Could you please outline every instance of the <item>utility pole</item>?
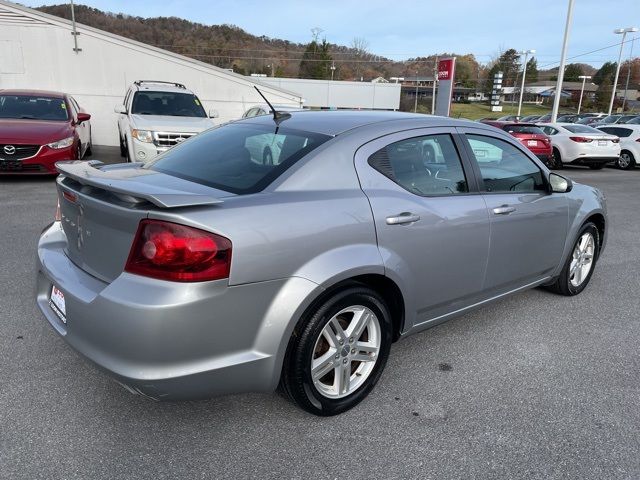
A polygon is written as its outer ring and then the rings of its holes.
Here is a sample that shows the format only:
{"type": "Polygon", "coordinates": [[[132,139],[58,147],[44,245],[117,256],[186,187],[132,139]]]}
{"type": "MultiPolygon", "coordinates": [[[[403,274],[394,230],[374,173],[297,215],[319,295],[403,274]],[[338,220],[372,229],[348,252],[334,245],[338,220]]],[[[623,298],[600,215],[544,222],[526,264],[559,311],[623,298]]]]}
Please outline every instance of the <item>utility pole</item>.
{"type": "Polygon", "coordinates": [[[634,36],[631,41],[630,53],[629,58],[629,62],[626,81],[622,107],[623,112],[624,110],[627,98],[628,89],[629,85],[631,69],[632,69],[633,54],[633,50],[635,38],[634,36]]]}
{"type": "Polygon", "coordinates": [[[79,34],[76,29],[75,15],[74,6],[73,0],[70,0],[71,15],[72,23],[72,31],[71,33],[74,39],[74,46],[73,50],[77,55],[81,50],[83,50],[78,47],[78,42],[77,38],[79,34]]]}
{"type": "Polygon", "coordinates": [[[579,114],[580,113],[583,96],[584,89],[585,87],[585,83],[587,79],[591,79],[591,76],[580,76],[577,78],[582,79],[581,93],[580,94],[578,109],[577,110],[577,114],[579,114]]]}
{"type": "Polygon", "coordinates": [[[330,68],[331,70],[331,79],[333,82],[334,78],[334,73],[336,69],[335,64],[335,63],[332,59],[332,64],[330,68]]]}
{"type": "Polygon", "coordinates": [[[435,113],[436,90],[436,85],[438,73],[438,56],[436,56],[435,59],[433,71],[433,75],[432,96],[432,101],[431,114],[434,115],[435,113]]]}
{"type": "Polygon", "coordinates": [[[571,28],[574,0],[569,0],[564,34],[562,50],[557,82],[555,91],[551,122],[552,123],[556,123],[559,108],[565,69],[569,37],[571,28]]]}

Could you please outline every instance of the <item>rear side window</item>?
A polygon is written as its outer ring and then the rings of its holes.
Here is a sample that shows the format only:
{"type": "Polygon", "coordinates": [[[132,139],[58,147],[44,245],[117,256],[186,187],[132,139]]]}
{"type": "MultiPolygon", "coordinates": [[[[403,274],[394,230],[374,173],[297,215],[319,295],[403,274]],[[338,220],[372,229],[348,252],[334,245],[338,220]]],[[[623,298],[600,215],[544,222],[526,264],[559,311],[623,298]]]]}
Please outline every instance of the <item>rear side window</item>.
{"type": "Polygon", "coordinates": [[[603,127],[598,129],[599,130],[603,132],[608,134],[615,135],[622,138],[631,136],[633,132],[633,130],[628,128],[618,127],[603,127]]]}
{"type": "Polygon", "coordinates": [[[556,129],[552,127],[548,126],[545,126],[541,128],[544,134],[551,136],[556,135],[559,131],[556,129]]]}
{"type": "Polygon", "coordinates": [[[543,133],[540,127],[536,126],[520,125],[508,125],[502,128],[509,133],[532,134],[538,134],[542,135],[543,133]]]}
{"type": "Polygon", "coordinates": [[[467,134],[466,136],[472,151],[478,163],[486,192],[508,193],[519,192],[536,192],[547,191],[542,172],[538,166],[520,150],[510,143],[497,138],[481,135],[467,134]]]}
{"type": "Polygon", "coordinates": [[[198,183],[234,193],[241,194],[254,193],[262,190],[300,159],[332,137],[312,132],[301,131],[268,125],[257,125],[237,123],[226,125],[206,131],[172,148],[144,167],[198,183]]]}
{"type": "Polygon", "coordinates": [[[421,196],[459,194],[469,192],[461,161],[451,136],[447,134],[439,134],[420,137],[415,137],[390,144],[376,152],[369,158],[369,164],[375,169],[408,191],[421,196]]]}

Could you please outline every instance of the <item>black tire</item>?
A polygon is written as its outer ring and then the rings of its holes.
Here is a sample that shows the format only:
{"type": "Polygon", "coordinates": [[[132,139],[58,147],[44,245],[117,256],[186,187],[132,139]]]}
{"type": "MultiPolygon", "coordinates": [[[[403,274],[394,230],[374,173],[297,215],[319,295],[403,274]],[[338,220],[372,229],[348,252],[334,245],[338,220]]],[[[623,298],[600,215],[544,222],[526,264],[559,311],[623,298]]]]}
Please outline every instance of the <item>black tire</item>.
{"type": "Polygon", "coordinates": [[[124,142],[123,141],[122,137],[119,133],[120,156],[126,159],[127,153],[127,148],[124,142]]]}
{"type": "Polygon", "coordinates": [[[556,169],[558,170],[563,168],[563,165],[560,153],[558,149],[557,148],[553,148],[552,155],[553,161],[552,159],[553,164],[552,169],[556,169]]]}
{"type": "Polygon", "coordinates": [[[626,170],[634,168],[636,164],[635,159],[632,153],[626,150],[623,150],[620,155],[620,157],[616,160],[615,164],[618,169],[626,170]],[[623,157],[626,156],[626,162],[623,157]]]}
{"type": "Polygon", "coordinates": [[[553,284],[546,287],[546,289],[553,292],[561,295],[570,296],[576,295],[582,292],[588,284],[592,276],[596,266],[599,255],[600,243],[600,235],[596,226],[592,223],[588,221],[580,230],[560,274],[553,284]],[[571,283],[570,266],[573,259],[573,253],[583,234],[590,232],[595,240],[595,250],[592,263],[591,268],[587,276],[580,285],[574,287],[571,283]]]}
{"type": "Polygon", "coordinates": [[[88,145],[85,152],[85,156],[91,156],[93,152],[92,151],[92,141],[91,134],[91,130],[90,128],[89,135],[89,140],[88,145]]]}
{"type": "Polygon", "coordinates": [[[263,165],[273,165],[273,155],[270,149],[266,147],[263,153],[263,165]]]}
{"type": "Polygon", "coordinates": [[[124,156],[125,162],[129,163],[132,161],[129,154],[128,142],[127,141],[125,137],[124,154],[124,156]]]}
{"type": "Polygon", "coordinates": [[[373,290],[356,284],[338,292],[320,304],[313,307],[306,313],[296,327],[289,342],[284,361],[280,388],[299,406],[310,413],[321,416],[330,416],[344,412],[354,407],[368,395],[380,378],[388,357],[392,340],[392,323],[389,311],[383,299],[373,290]],[[377,316],[380,326],[380,347],[377,360],[366,380],[350,394],[341,398],[330,398],[322,394],[314,385],[311,375],[311,364],[317,340],[332,317],[344,309],[355,305],[367,307],[377,316]]]}
{"type": "Polygon", "coordinates": [[[589,168],[593,170],[600,170],[604,168],[605,164],[595,164],[593,165],[589,165],[589,168]]]}

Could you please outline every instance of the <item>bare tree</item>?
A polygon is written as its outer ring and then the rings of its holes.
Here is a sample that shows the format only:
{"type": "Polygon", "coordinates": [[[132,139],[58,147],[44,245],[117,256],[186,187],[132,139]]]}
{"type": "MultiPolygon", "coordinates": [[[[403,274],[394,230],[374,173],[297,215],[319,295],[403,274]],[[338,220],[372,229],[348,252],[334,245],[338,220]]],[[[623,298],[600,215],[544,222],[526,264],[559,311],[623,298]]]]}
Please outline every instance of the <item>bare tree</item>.
{"type": "Polygon", "coordinates": [[[361,37],[354,37],[351,42],[350,46],[353,51],[354,55],[355,65],[355,72],[358,79],[360,78],[364,69],[364,62],[369,56],[368,50],[369,46],[369,42],[365,38],[361,37]]]}

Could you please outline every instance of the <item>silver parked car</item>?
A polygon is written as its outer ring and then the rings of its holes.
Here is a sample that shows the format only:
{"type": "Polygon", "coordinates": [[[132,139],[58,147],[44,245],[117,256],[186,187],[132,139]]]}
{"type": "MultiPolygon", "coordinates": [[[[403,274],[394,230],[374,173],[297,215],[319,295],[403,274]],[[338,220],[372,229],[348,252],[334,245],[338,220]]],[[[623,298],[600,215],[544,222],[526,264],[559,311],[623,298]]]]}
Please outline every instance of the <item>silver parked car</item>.
{"type": "Polygon", "coordinates": [[[44,230],[38,245],[37,303],[49,323],[73,347],[134,392],[158,399],[192,399],[233,392],[274,390],[279,385],[301,407],[320,416],[344,412],[365,398],[382,375],[392,342],[435,325],[485,303],[539,285],[564,295],[576,295],[586,287],[605,244],[608,229],[604,198],[599,191],[552,173],[513,137],[490,126],[445,118],[392,112],[299,112],[250,118],[211,129],[176,146],[148,164],[105,165],[76,162],[58,164],[60,219],[44,230]],[[246,146],[255,136],[278,135],[283,144],[277,164],[253,162],[246,146]]]}

